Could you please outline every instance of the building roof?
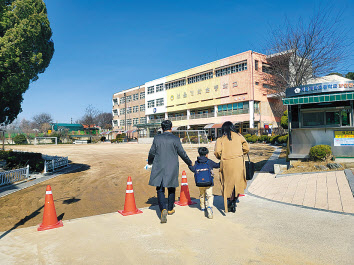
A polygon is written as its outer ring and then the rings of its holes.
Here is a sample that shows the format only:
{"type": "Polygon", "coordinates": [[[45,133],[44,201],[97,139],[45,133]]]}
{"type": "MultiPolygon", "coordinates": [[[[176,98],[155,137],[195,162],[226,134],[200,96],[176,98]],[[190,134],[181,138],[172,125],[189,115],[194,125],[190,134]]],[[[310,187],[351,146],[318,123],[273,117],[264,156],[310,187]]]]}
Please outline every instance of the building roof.
{"type": "Polygon", "coordinates": [[[308,84],[326,83],[327,82],[340,82],[347,81],[351,81],[353,80],[344,77],[338,76],[340,75],[332,74],[334,75],[329,75],[321,77],[313,78],[309,79],[307,83],[308,84]]]}

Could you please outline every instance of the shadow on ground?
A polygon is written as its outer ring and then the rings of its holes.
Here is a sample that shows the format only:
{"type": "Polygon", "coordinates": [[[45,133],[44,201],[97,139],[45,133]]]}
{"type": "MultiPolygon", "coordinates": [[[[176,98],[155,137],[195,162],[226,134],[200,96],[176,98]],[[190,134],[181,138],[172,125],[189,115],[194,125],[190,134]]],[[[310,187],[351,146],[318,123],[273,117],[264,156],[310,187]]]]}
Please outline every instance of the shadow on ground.
{"type": "Polygon", "coordinates": [[[14,230],[20,226],[25,224],[25,223],[38,215],[39,215],[41,210],[44,206],[42,206],[30,214],[26,216],[23,218],[18,222],[11,228],[2,234],[0,235],[0,239],[1,239],[14,230]]]}

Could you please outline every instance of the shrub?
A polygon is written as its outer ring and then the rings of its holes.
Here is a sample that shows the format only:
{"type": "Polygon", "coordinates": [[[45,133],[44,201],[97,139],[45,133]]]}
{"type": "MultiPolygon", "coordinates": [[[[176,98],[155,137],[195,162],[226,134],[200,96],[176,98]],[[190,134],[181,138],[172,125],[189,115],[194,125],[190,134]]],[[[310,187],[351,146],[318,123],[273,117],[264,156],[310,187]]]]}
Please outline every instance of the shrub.
{"type": "Polygon", "coordinates": [[[23,144],[27,144],[27,140],[25,135],[23,134],[18,134],[20,135],[16,135],[13,139],[13,140],[15,143],[15,144],[19,145],[23,144]]]}
{"type": "Polygon", "coordinates": [[[317,145],[312,147],[311,148],[309,154],[311,160],[317,161],[319,160],[324,161],[326,160],[332,156],[331,147],[327,145],[317,145]]]}
{"type": "Polygon", "coordinates": [[[281,127],[284,129],[288,129],[288,111],[286,110],[281,118],[281,127]]]}
{"type": "Polygon", "coordinates": [[[116,143],[117,141],[117,139],[113,139],[112,138],[111,143],[116,143]]]}
{"type": "Polygon", "coordinates": [[[122,141],[126,138],[126,134],[124,133],[120,134],[117,134],[116,136],[116,140],[119,142],[124,142],[122,141]]]}
{"type": "Polygon", "coordinates": [[[280,136],[278,139],[278,141],[280,144],[287,143],[288,139],[288,135],[283,135],[285,136],[280,136]]]}
{"type": "Polygon", "coordinates": [[[253,136],[248,137],[248,142],[250,142],[254,143],[258,141],[259,137],[255,135],[251,135],[253,136]]]}
{"type": "Polygon", "coordinates": [[[276,144],[274,143],[279,142],[278,138],[281,136],[279,135],[274,135],[276,136],[272,136],[270,139],[270,143],[272,144],[276,144]]]}
{"type": "Polygon", "coordinates": [[[259,141],[262,142],[269,142],[269,136],[267,135],[262,135],[259,137],[259,141]]]}
{"type": "Polygon", "coordinates": [[[101,142],[104,142],[106,139],[105,135],[104,137],[103,135],[100,139],[101,142]]]}

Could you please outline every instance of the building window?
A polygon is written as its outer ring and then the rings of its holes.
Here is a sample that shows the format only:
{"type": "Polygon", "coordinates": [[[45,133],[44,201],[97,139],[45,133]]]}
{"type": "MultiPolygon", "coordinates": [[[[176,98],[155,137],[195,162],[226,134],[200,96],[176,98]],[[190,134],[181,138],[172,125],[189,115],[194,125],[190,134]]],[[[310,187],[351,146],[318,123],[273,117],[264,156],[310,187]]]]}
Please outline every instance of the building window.
{"type": "Polygon", "coordinates": [[[113,120],[113,126],[118,126],[118,120],[113,120]]]}
{"type": "Polygon", "coordinates": [[[155,101],[153,100],[151,100],[147,102],[147,104],[148,108],[152,108],[155,107],[155,101]]]}
{"type": "Polygon", "coordinates": [[[141,92],[140,95],[140,99],[144,99],[145,97],[145,92],[141,92]]]}
{"type": "Polygon", "coordinates": [[[113,115],[118,115],[118,110],[116,109],[113,110],[113,115]]]}
{"type": "Polygon", "coordinates": [[[265,88],[269,88],[271,87],[267,84],[263,84],[263,87],[265,88]]]}
{"type": "Polygon", "coordinates": [[[120,126],[125,126],[125,120],[120,120],[120,126]]]}
{"type": "Polygon", "coordinates": [[[140,111],[145,111],[145,104],[141,105],[140,106],[140,111]]]}
{"type": "Polygon", "coordinates": [[[113,105],[118,105],[118,100],[119,99],[115,98],[113,100],[113,105]]]}
{"type": "Polygon", "coordinates": [[[125,102],[125,97],[121,97],[123,98],[120,98],[120,104],[126,103],[125,102]]]}
{"type": "Polygon", "coordinates": [[[138,123],[139,118],[133,118],[133,125],[139,124],[138,123]]]}
{"type": "Polygon", "coordinates": [[[211,71],[206,73],[193,76],[188,78],[188,84],[197,82],[202,81],[213,78],[213,72],[211,69],[211,71]]]}
{"type": "Polygon", "coordinates": [[[163,106],[164,104],[164,98],[158,98],[160,99],[156,99],[156,106],[163,106]]]}
{"type": "Polygon", "coordinates": [[[125,108],[121,108],[123,109],[120,109],[120,114],[125,114],[125,108]]]}
{"type": "Polygon", "coordinates": [[[165,84],[166,90],[177,87],[182,86],[184,86],[186,84],[186,80],[184,79],[182,79],[177,81],[173,81],[169,83],[167,83],[165,84]]]}
{"type": "Polygon", "coordinates": [[[247,62],[242,62],[244,63],[240,63],[233,65],[227,66],[223,68],[215,70],[215,73],[217,77],[218,77],[234,73],[247,70],[247,62]]]}
{"type": "Polygon", "coordinates": [[[151,86],[147,88],[148,90],[147,89],[147,94],[151,94],[154,93],[154,86],[151,86]]]}
{"type": "Polygon", "coordinates": [[[131,102],[132,100],[132,96],[130,95],[128,96],[126,96],[126,98],[127,102],[131,102]]]}
{"type": "Polygon", "coordinates": [[[259,85],[259,82],[255,82],[255,85],[259,85]]]}
{"type": "Polygon", "coordinates": [[[133,101],[135,101],[139,99],[139,94],[137,93],[133,95],[133,101]]]}
{"type": "Polygon", "coordinates": [[[259,71],[258,70],[258,60],[255,60],[255,70],[259,71]]]}
{"type": "Polygon", "coordinates": [[[133,106],[133,113],[135,113],[139,111],[139,106],[137,105],[135,106],[133,106]]]}
{"type": "Polygon", "coordinates": [[[132,107],[128,107],[127,110],[127,114],[130,114],[132,111],[132,107]]]}
{"type": "Polygon", "coordinates": [[[140,122],[141,124],[145,124],[146,122],[146,117],[140,117],[140,122]]]}
{"type": "Polygon", "coordinates": [[[132,119],[127,119],[127,125],[131,125],[132,123],[132,119]]]}
{"type": "Polygon", "coordinates": [[[271,69],[270,66],[264,65],[262,65],[262,72],[270,74],[271,73],[271,69]]]}
{"type": "Polygon", "coordinates": [[[164,90],[164,86],[162,82],[161,84],[156,85],[156,92],[159,92],[164,90]]]}

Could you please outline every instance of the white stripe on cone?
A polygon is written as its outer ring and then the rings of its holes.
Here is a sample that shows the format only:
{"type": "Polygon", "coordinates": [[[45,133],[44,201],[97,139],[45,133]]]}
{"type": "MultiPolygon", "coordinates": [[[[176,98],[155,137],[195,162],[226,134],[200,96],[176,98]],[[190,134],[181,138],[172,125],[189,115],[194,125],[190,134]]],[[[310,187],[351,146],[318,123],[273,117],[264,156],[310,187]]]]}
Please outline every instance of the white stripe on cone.
{"type": "Polygon", "coordinates": [[[182,186],[188,185],[188,183],[181,183],[181,187],[182,186]]]}
{"type": "Polygon", "coordinates": [[[127,182],[127,185],[132,185],[132,182],[127,182]]]}
{"type": "Polygon", "coordinates": [[[133,190],[126,190],[126,193],[133,193],[133,190]]]}
{"type": "Polygon", "coordinates": [[[46,191],[46,194],[52,194],[52,191],[46,191]]]}

